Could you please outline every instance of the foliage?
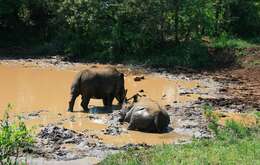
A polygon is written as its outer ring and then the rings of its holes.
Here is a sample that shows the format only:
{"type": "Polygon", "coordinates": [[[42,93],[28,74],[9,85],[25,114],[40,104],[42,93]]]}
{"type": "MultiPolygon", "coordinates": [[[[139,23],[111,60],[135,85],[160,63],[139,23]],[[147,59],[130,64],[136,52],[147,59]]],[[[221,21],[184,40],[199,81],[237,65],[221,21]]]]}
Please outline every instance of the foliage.
{"type": "Polygon", "coordinates": [[[255,114],[259,119],[260,117],[260,112],[258,111],[256,111],[255,114]]]}
{"type": "Polygon", "coordinates": [[[147,0],[143,1],[135,0],[108,0],[104,1],[100,0],[44,0],[19,0],[15,1],[9,0],[0,0],[0,44],[5,47],[24,46],[27,42],[30,48],[38,43],[36,54],[40,51],[44,53],[62,53],[71,55],[93,61],[110,62],[118,62],[132,60],[147,59],[152,60],[152,63],[162,63],[168,66],[172,64],[193,66],[198,67],[197,65],[210,65],[205,63],[209,62],[205,52],[201,47],[201,38],[207,36],[214,39],[215,47],[244,47],[248,44],[240,40],[235,40],[228,36],[243,37],[249,37],[253,38],[260,34],[260,6],[258,0],[250,0],[246,1],[242,0],[195,0],[191,1],[185,0],[147,0]],[[189,51],[191,43],[199,43],[192,46],[199,46],[189,51]]]}
{"type": "Polygon", "coordinates": [[[204,105],[203,110],[204,108],[204,115],[209,123],[208,126],[208,128],[212,130],[217,137],[219,134],[218,116],[213,112],[213,107],[209,105],[204,105]]]}
{"type": "Polygon", "coordinates": [[[212,44],[211,45],[212,47],[219,48],[247,48],[257,46],[253,43],[249,43],[251,42],[245,40],[236,38],[237,37],[232,37],[225,33],[222,34],[218,37],[214,39],[213,40],[212,44]]]}
{"type": "Polygon", "coordinates": [[[4,119],[0,121],[0,164],[2,165],[7,164],[11,165],[12,164],[18,164],[17,160],[21,151],[21,149],[23,149],[32,145],[34,141],[34,139],[30,131],[26,127],[24,123],[19,119],[18,123],[12,122],[10,121],[8,111],[12,108],[9,104],[7,110],[5,113],[4,119]]]}

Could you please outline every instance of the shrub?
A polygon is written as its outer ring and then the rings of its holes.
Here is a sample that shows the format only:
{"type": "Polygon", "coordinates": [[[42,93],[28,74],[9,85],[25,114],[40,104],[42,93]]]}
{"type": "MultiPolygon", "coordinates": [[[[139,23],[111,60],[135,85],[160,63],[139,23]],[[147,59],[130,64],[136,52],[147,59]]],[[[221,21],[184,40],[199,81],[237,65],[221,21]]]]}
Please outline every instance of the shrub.
{"type": "Polygon", "coordinates": [[[21,151],[21,149],[23,149],[32,145],[34,141],[34,139],[32,135],[30,130],[28,130],[23,121],[19,118],[18,122],[11,122],[9,116],[8,112],[11,108],[11,105],[8,105],[7,109],[4,116],[3,120],[0,120],[0,164],[2,165],[7,164],[11,165],[13,164],[17,164],[17,160],[21,151]]]}

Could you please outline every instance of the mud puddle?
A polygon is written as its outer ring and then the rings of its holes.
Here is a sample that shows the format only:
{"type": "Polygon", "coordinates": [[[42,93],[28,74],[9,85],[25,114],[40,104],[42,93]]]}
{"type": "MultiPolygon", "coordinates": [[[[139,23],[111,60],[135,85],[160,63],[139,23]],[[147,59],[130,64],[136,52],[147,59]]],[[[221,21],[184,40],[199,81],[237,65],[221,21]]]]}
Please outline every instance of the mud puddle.
{"type": "MultiPolygon", "coordinates": [[[[70,88],[71,83],[77,71],[69,70],[46,69],[20,66],[21,65],[0,65],[0,75],[2,76],[0,90],[0,109],[4,110],[9,102],[14,106],[11,112],[11,116],[18,115],[26,116],[30,121],[31,125],[44,125],[61,120],[68,120],[65,125],[72,129],[76,129],[82,131],[86,129],[98,129],[102,128],[102,121],[94,120],[91,122],[88,118],[88,114],[83,113],[80,103],[81,100],[79,96],[75,105],[75,113],[70,113],[66,111],[68,104],[70,88]],[[92,123],[91,127],[87,126],[89,122],[92,123]]],[[[171,80],[165,78],[154,76],[153,75],[145,76],[145,79],[139,82],[134,81],[134,76],[131,75],[127,76],[125,81],[128,92],[128,98],[140,91],[145,95],[149,96],[161,104],[161,106],[170,105],[174,102],[183,102],[196,100],[201,95],[195,94],[183,95],[179,93],[179,89],[191,89],[199,85],[199,81],[171,80]]],[[[103,105],[101,100],[91,99],[89,106],[92,113],[105,113],[98,116],[106,116],[106,109],[103,109],[103,105]]],[[[114,99],[114,110],[118,110],[117,103],[114,99]]],[[[0,117],[4,114],[1,112],[0,117]]]]}
{"type": "MultiPolygon", "coordinates": [[[[72,130],[90,137],[97,137],[98,141],[96,144],[102,144],[100,149],[92,145],[90,150],[87,150],[93,154],[86,156],[97,157],[101,152],[105,151],[120,150],[125,147],[127,148],[129,144],[138,145],[171,144],[176,142],[188,140],[193,136],[198,137],[209,136],[206,128],[206,124],[201,111],[201,104],[195,104],[201,98],[212,98],[216,97],[216,91],[218,91],[218,84],[209,78],[194,78],[183,75],[172,75],[168,74],[139,72],[135,74],[127,68],[121,67],[118,69],[126,73],[125,84],[128,91],[127,97],[130,97],[138,92],[151,98],[156,101],[163,107],[167,109],[171,117],[171,122],[168,133],[158,134],[146,133],[135,131],[127,131],[127,125],[121,125],[118,121],[118,108],[116,100],[113,103],[113,113],[108,113],[104,108],[101,100],[91,99],[89,106],[91,113],[84,113],[80,105],[81,99],[77,99],[73,113],[67,111],[71,83],[76,73],[83,68],[89,67],[89,65],[77,64],[70,65],[70,67],[65,67],[58,64],[44,67],[44,62],[40,67],[36,66],[40,63],[33,64],[25,62],[21,63],[13,61],[8,63],[0,63],[0,73],[1,77],[0,94],[0,108],[2,111],[0,118],[2,118],[7,104],[10,103],[14,106],[9,113],[12,119],[20,115],[29,127],[35,127],[36,135],[51,124],[61,128],[72,130]],[[137,81],[136,77],[143,77],[137,81]]],[[[65,145],[59,148],[67,149],[69,153],[77,154],[81,152],[71,149],[71,146],[65,145]]],[[[66,160],[66,156],[60,160],[66,160]]],[[[56,151],[59,155],[60,150],[56,151]]],[[[48,157],[53,159],[54,157],[48,157]]]]}

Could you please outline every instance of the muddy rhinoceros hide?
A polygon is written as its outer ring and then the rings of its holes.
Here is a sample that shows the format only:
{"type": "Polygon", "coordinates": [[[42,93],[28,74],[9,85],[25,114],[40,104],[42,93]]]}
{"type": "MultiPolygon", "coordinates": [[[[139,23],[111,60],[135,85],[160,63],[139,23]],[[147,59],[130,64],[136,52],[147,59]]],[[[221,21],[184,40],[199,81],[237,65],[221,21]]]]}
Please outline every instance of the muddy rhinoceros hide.
{"type": "Polygon", "coordinates": [[[73,111],[74,104],[77,97],[80,95],[82,96],[82,100],[81,105],[83,107],[84,111],[88,111],[88,105],[91,98],[98,99],[103,99],[103,102],[104,106],[111,107],[112,105],[113,99],[116,98],[120,104],[122,104],[124,100],[126,93],[126,91],[124,85],[124,74],[119,72],[116,68],[111,67],[107,66],[93,66],[89,68],[84,70],[77,74],[72,84],[71,89],[71,98],[70,98],[68,111],[73,111]]]}
{"type": "Polygon", "coordinates": [[[144,97],[143,97],[139,99],[129,103],[129,102],[123,105],[122,109],[120,111],[120,117],[119,121],[122,122],[124,121],[129,123],[128,129],[131,130],[137,130],[145,132],[163,132],[167,131],[168,126],[170,122],[170,118],[167,112],[160,107],[156,102],[148,98],[144,97]]]}

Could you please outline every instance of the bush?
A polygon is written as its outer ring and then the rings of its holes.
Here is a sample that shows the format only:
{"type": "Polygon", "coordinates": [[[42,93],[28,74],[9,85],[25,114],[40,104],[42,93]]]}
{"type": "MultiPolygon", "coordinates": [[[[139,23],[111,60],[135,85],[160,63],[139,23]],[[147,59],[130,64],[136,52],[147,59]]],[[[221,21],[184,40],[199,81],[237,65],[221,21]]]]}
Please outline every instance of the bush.
{"type": "Polygon", "coordinates": [[[3,119],[4,120],[0,120],[0,164],[4,165],[5,164],[14,165],[18,163],[17,160],[21,151],[21,149],[23,149],[32,145],[34,141],[34,139],[32,135],[30,130],[28,130],[24,123],[20,118],[17,122],[12,122],[10,121],[8,112],[11,108],[10,104],[9,106],[8,104],[7,110],[3,119]]]}
{"type": "Polygon", "coordinates": [[[252,44],[249,42],[245,40],[234,37],[231,36],[226,33],[222,33],[222,34],[214,39],[213,40],[212,44],[211,46],[215,48],[246,48],[255,46],[256,45],[252,44]]]}

